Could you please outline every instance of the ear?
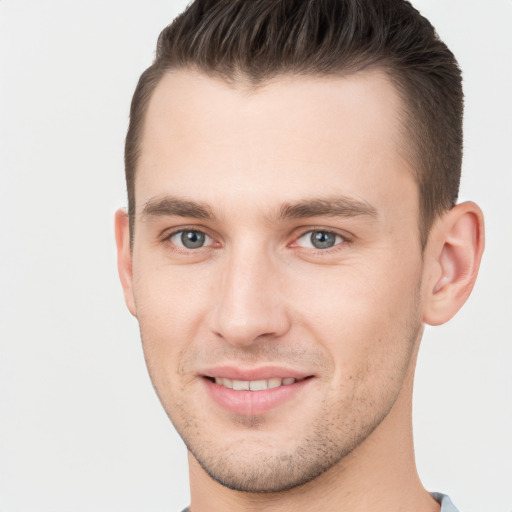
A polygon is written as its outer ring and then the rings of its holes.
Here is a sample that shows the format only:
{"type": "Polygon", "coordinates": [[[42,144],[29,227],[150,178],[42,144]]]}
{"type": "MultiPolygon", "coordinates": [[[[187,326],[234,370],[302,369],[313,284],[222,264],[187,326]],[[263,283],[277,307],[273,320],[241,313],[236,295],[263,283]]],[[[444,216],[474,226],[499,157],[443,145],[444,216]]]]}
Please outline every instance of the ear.
{"type": "Polygon", "coordinates": [[[425,259],[427,268],[424,278],[424,322],[431,325],[437,325],[445,323],[455,315],[466,301],[472,290],[476,280],[484,247],[484,224],[482,212],[478,206],[470,201],[455,206],[434,224],[426,251],[425,259]]]}
{"type": "Polygon", "coordinates": [[[117,260],[119,276],[121,281],[127,306],[132,315],[136,316],[136,310],[133,289],[132,255],[130,241],[129,218],[127,212],[123,209],[118,209],[115,215],[115,230],[117,249],[117,260]]]}

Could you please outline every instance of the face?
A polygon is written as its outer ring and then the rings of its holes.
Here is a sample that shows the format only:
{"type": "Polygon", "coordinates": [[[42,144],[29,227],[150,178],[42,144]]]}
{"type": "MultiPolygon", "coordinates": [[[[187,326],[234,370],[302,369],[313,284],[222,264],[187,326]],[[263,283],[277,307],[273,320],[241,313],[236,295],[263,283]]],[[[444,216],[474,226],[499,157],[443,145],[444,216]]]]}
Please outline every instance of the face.
{"type": "Polygon", "coordinates": [[[128,303],[139,320],[146,362],[155,388],[165,409],[193,456],[214,479],[235,490],[274,491],[291,488],[345,464],[348,454],[358,452],[391,415],[405,392],[422,326],[420,291],[423,268],[418,226],[418,193],[411,169],[402,156],[398,96],[383,74],[373,71],[340,78],[281,77],[256,90],[238,87],[186,70],[166,75],[155,90],[148,109],[135,186],[137,204],[132,258],[133,282],[128,303]]]}

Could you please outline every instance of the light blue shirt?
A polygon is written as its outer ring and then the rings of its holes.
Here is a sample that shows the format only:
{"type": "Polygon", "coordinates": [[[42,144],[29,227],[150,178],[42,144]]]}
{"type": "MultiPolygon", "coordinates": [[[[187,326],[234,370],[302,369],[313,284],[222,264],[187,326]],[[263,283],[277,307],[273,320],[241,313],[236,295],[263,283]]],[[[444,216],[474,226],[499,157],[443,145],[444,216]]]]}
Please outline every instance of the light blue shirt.
{"type": "Polygon", "coordinates": [[[441,504],[441,508],[440,512],[459,512],[457,508],[454,506],[452,502],[448,496],[443,494],[434,492],[435,493],[431,493],[432,497],[441,504]]]}

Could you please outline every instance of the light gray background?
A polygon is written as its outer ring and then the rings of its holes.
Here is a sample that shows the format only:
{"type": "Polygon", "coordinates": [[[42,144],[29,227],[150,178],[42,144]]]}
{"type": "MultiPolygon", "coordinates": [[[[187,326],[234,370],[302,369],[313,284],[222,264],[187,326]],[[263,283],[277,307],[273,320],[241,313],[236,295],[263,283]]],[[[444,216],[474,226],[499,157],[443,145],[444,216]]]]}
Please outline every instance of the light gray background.
{"type": "MultiPolygon", "coordinates": [[[[185,450],[158,403],[146,373],[136,324],[125,308],[115,266],[113,215],[116,208],[124,205],[123,146],[129,103],[138,75],[150,64],[158,33],[186,3],[182,1],[112,1],[0,0],[0,512],[144,512],[181,510],[189,498],[185,450]]],[[[459,315],[446,326],[427,329],[420,357],[415,394],[414,418],[419,471],[428,489],[447,492],[463,512],[512,512],[512,337],[509,326],[512,315],[512,103],[511,37],[512,4],[511,0],[417,0],[413,3],[428,17],[457,56],[464,71],[466,99],[466,144],[461,199],[473,199],[483,207],[487,223],[487,248],[479,280],[472,296],[459,315]]]]}

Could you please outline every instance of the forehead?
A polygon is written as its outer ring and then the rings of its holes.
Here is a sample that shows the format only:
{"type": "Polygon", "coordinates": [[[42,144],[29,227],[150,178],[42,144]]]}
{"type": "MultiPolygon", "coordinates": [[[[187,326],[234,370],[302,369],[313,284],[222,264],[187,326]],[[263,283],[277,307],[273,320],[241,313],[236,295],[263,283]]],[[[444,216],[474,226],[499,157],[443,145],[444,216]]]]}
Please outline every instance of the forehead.
{"type": "Polygon", "coordinates": [[[146,113],[135,185],[137,209],[142,208],[147,201],[161,194],[181,194],[212,203],[222,200],[234,205],[243,204],[248,198],[268,203],[301,200],[305,194],[318,197],[339,193],[371,201],[396,192],[396,186],[414,187],[411,171],[401,153],[401,101],[386,75],[378,70],[366,71],[343,77],[280,76],[255,89],[243,84],[234,85],[195,71],[177,70],[165,75],[155,89],[146,113]]]}

